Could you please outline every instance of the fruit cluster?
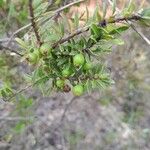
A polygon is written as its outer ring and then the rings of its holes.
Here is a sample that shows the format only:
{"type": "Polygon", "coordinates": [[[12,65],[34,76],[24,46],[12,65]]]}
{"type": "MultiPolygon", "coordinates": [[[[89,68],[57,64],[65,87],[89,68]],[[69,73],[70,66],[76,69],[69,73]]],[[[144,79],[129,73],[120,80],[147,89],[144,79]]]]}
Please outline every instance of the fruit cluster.
{"type": "MultiPolygon", "coordinates": [[[[32,49],[29,52],[26,57],[29,63],[34,64],[32,65],[38,66],[37,67],[36,71],[40,72],[38,77],[36,78],[42,77],[46,75],[47,76],[47,80],[51,79],[52,81],[52,88],[58,90],[66,92],[72,91],[74,95],[78,96],[82,95],[85,91],[93,89],[98,87],[104,87],[105,85],[110,83],[110,81],[109,77],[105,74],[104,69],[102,69],[101,65],[97,64],[93,65],[93,57],[91,57],[92,53],[102,50],[100,48],[95,46],[93,50],[94,51],[90,51],[90,48],[104,38],[103,33],[104,31],[99,27],[95,25],[93,25],[91,29],[91,37],[86,39],[87,38],[82,37],[78,40],[74,41],[75,40],[71,40],[64,44],[55,48],[51,48],[51,46],[49,43],[45,43],[40,46],[40,48],[32,49]]],[[[109,36],[110,39],[112,37],[110,36],[109,36]]],[[[108,39],[108,35],[107,38],[108,39]]]]}
{"type": "Polygon", "coordinates": [[[39,48],[41,49],[35,49],[34,51],[30,51],[30,52],[26,58],[28,61],[29,62],[34,65],[40,62],[41,62],[38,68],[38,69],[42,67],[44,73],[54,75],[54,81],[53,79],[54,87],[58,89],[58,90],[62,90],[66,92],[72,91],[74,95],[79,96],[83,94],[84,92],[84,85],[81,83],[79,75],[83,76],[82,75],[82,73],[86,73],[85,74],[91,69],[92,65],[92,63],[91,62],[86,60],[84,54],[80,52],[72,56],[67,57],[66,61],[67,60],[71,60],[71,64],[70,62],[69,65],[63,64],[58,67],[58,64],[56,64],[57,61],[55,60],[59,59],[59,56],[54,55],[53,51],[49,45],[48,44],[44,44],[39,48]],[[69,85],[68,86],[68,82],[69,80],[71,84],[69,85]],[[78,77],[76,77],[77,75],[78,73],[78,77]],[[68,87],[68,89],[65,88],[68,87]]]}

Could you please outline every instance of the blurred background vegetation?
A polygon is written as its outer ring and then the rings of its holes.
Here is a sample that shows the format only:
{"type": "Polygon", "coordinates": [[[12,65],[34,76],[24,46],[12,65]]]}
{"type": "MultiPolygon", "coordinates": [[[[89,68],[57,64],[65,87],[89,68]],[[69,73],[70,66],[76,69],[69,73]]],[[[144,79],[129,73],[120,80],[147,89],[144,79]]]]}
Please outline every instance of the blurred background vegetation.
{"type": "MultiPolygon", "coordinates": [[[[104,58],[111,71],[111,75],[115,82],[116,83],[107,89],[100,91],[96,91],[80,98],[74,102],[68,111],[60,129],[54,130],[57,124],[64,107],[72,96],[73,95],[58,93],[44,98],[37,89],[31,89],[24,95],[18,97],[15,102],[5,102],[0,98],[0,149],[6,149],[16,150],[25,149],[29,150],[33,149],[38,150],[56,150],[54,149],[71,150],[150,150],[150,103],[149,99],[150,95],[150,47],[141,39],[137,33],[131,29],[122,36],[125,41],[125,45],[114,47],[112,52],[104,58]],[[31,119],[23,119],[28,116],[31,119]]],[[[30,72],[31,68],[22,62],[18,56],[14,55],[13,51],[10,53],[6,47],[9,38],[16,30],[29,23],[28,8],[28,0],[0,0],[0,87],[4,86],[7,90],[7,91],[11,93],[9,86],[13,86],[14,90],[24,86],[25,80],[24,75],[30,72]]],[[[55,9],[70,2],[58,0],[56,1],[48,0],[49,4],[51,5],[51,9],[55,9]]],[[[140,26],[135,26],[141,31],[150,39],[149,28],[144,28],[140,26]]],[[[13,50],[22,51],[15,42],[11,42],[8,47],[13,50]]],[[[135,2],[139,6],[142,2],[144,7],[148,7],[150,3],[148,0],[140,1],[136,0],[135,2]]],[[[127,0],[120,1],[118,0],[118,6],[121,7],[127,0]]],[[[21,37],[28,31],[22,31],[16,36],[21,37]]],[[[38,4],[38,0],[34,2],[38,4]]]]}

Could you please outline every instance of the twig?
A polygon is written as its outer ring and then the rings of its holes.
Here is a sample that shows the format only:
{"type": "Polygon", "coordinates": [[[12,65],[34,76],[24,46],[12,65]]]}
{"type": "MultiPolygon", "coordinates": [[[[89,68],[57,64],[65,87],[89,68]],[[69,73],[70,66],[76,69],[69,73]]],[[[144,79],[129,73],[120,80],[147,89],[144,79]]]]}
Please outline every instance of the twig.
{"type": "Polygon", "coordinates": [[[14,32],[10,38],[8,38],[8,42],[7,45],[9,45],[15,35],[16,35],[22,31],[30,27],[31,25],[31,23],[27,25],[22,27],[14,32]]]}
{"type": "Polygon", "coordinates": [[[48,75],[45,76],[39,79],[33,83],[19,90],[13,94],[12,95],[11,97],[5,100],[5,101],[9,101],[16,96],[21,93],[27,90],[31,87],[35,85],[41,80],[43,80],[43,79],[48,77],[48,75]]]}
{"type": "MultiPolygon", "coordinates": [[[[89,30],[90,26],[84,26],[86,27],[77,30],[73,33],[66,37],[61,39],[52,45],[53,50],[55,48],[60,44],[62,44],[68,41],[76,36],[81,34],[89,30]]],[[[140,19],[141,17],[137,15],[133,15],[129,17],[125,17],[115,18],[117,19],[106,21],[108,20],[104,20],[97,24],[102,27],[108,26],[106,25],[108,24],[115,23],[119,23],[120,22],[129,20],[129,21],[133,20],[137,20],[136,21],[140,19]]]]}
{"type": "Polygon", "coordinates": [[[54,14],[59,13],[68,8],[70,8],[70,7],[83,2],[88,0],[77,0],[79,1],[72,2],[60,8],[53,13],[56,13],[54,14]]]}
{"type": "Polygon", "coordinates": [[[86,26],[86,27],[76,30],[75,32],[66,37],[61,39],[55,43],[53,44],[52,48],[54,49],[55,48],[60,44],[64,43],[68,41],[74,37],[85,32],[89,30],[89,26],[86,26]]]}
{"type": "MultiPolygon", "coordinates": [[[[137,30],[133,23],[129,20],[126,20],[126,21],[137,34],[149,45],[150,45],[150,41],[144,34],[137,30]]],[[[110,0],[107,1],[111,4],[109,5],[113,5],[113,2],[110,0]]],[[[119,8],[116,8],[117,12],[120,13],[120,12],[119,8]]]]}
{"type": "Polygon", "coordinates": [[[14,53],[19,56],[22,57],[23,55],[18,52],[17,51],[12,49],[13,48],[6,47],[2,45],[0,45],[0,50],[4,49],[10,52],[14,53]]]}
{"type": "Polygon", "coordinates": [[[73,97],[66,106],[65,105],[64,111],[62,115],[60,120],[60,124],[62,124],[63,120],[64,120],[66,113],[67,112],[69,108],[72,104],[77,98],[78,97],[73,97]]]}
{"type": "MultiPolygon", "coordinates": [[[[4,39],[0,39],[0,43],[4,43],[9,41],[11,39],[9,38],[2,38],[4,39]]],[[[12,39],[11,41],[16,41],[12,39]]]]}
{"type": "Polygon", "coordinates": [[[133,23],[132,25],[132,23],[128,21],[127,20],[128,24],[130,24],[131,28],[143,39],[150,47],[150,41],[142,32],[138,31],[134,25],[133,23]]]}
{"type": "MultiPolygon", "coordinates": [[[[53,18],[54,17],[59,13],[66,9],[71,7],[75,5],[83,2],[87,0],[77,0],[79,1],[72,2],[67,5],[64,6],[60,8],[55,11],[54,10],[54,14],[48,18],[48,20],[53,18]]],[[[22,31],[28,28],[33,24],[30,23],[26,25],[15,31],[10,38],[7,38],[9,39],[5,42],[9,41],[8,42],[7,44],[8,44],[12,41],[13,37],[22,31]]],[[[41,18],[35,21],[36,23],[42,20],[44,18],[41,18]]],[[[42,23],[45,22],[44,20],[42,23]]]]}
{"type": "Polygon", "coordinates": [[[64,109],[63,113],[60,120],[58,124],[53,130],[54,131],[55,131],[59,129],[60,129],[60,128],[63,124],[64,119],[66,115],[66,113],[72,104],[78,97],[73,97],[66,105],[64,109]]]}
{"type": "Polygon", "coordinates": [[[40,36],[38,30],[37,23],[36,25],[35,19],[34,12],[32,4],[32,0],[29,0],[29,10],[30,14],[31,24],[33,28],[37,41],[39,46],[43,45],[42,44],[42,40],[41,42],[40,36]]]}

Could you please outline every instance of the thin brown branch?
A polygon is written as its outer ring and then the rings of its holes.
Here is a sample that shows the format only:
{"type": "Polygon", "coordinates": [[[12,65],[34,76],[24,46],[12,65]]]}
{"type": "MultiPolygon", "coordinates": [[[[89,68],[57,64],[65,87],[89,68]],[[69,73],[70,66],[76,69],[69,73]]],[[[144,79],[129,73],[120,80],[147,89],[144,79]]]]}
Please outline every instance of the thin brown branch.
{"type": "Polygon", "coordinates": [[[60,44],[62,44],[68,41],[76,36],[85,32],[89,30],[89,27],[85,27],[77,30],[73,33],[66,37],[61,39],[55,43],[53,44],[52,48],[54,49],[55,48],[60,44]]]}
{"type": "Polygon", "coordinates": [[[32,4],[32,0],[29,0],[29,10],[30,14],[31,24],[33,28],[37,41],[39,46],[43,45],[42,44],[42,40],[41,42],[40,35],[39,34],[37,25],[35,21],[34,10],[32,4]]]}
{"type": "Polygon", "coordinates": [[[65,117],[68,110],[72,104],[77,98],[78,97],[73,97],[69,102],[69,104],[68,102],[64,109],[64,111],[62,115],[60,120],[60,124],[62,124],[62,122],[63,122],[65,117]]]}
{"type": "MultiPolygon", "coordinates": [[[[58,13],[60,13],[66,9],[78,4],[83,2],[87,0],[77,0],[79,1],[72,2],[54,11],[53,15],[48,18],[49,19],[47,20],[52,19],[56,16],[57,16],[58,13]]],[[[26,25],[15,31],[9,39],[8,37],[8,41],[5,42],[8,42],[8,44],[12,41],[13,37],[22,31],[28,28],[33,24],[30,23],[26,25]]],[[[43,18],[43,17],[34,21],[36,22],[36,23],[42,20],[43,18]]],[[[42,23],[46,22],[45,21],[45,20],[41,22],[42,23]]]]}
{"type": "Polygon", "coordinates": [[[12,49],[13,48],[6,47],[2,45],[0,45],[0,50],[4,50],[2,49],[9,51],[10,53],[14,53],[19,56],[22,57],[23,55],[18,52],[17,51],[12,49]]]}
{"type": "MultiPolygon", "coordinates": [[[[0,38],[0,43],[5,43],[9,41],[11,39],[9,38],[2,38],[1,40],[0,38]]],[[[12,39],[11,42],[14,42],[16,40],[12,39]]]]}
{"type": "MultiPolygon", "coordinates": [[[[136,28],[132,22],[130,21],[132,20],[126,20],[126,21],[137,34],[149,45],[150,45],[150,41],[144,34],[139,31],[138,32],[138,28],[137,30],[136,28]]],[[[113,3],[112,0],[108,0],[109,3],[112,7],[113,3]]],[[[116,7],[116,10],[119,14],[121,12],[118,7],[117,9],[116,7]]]]}
{"type": "Polygon", "coordinates": [[[67,103],[61,116],[60,120],[58,124],[53,130],[54,131],[59,130],[57,129],[61,129],[60,128],[63,124],[63,122],[65,118],[67,112],[71,106],[74,101],[77,100],[78,97],[74,96],[76,97],[74,97],[67,103]]]}
{"type": "MultiPolygon", "coordinates": [[[[129,21],[133,20],[137,21],[137,20],[141,19],[141,17],[137,15],[133,15],[129,17],[125,17],[115,18],[117,19],[106,21],[108,20],[104,20],[97,24],[100,25],[102,27],[104,27],[108,25],[106,24],[117,23],[125,21],[129,21]]],[[[76,31],[68,36],[61,39],[52,45],[52,47],[53,49],[57,47],[57,46],[66,42],[70,40],[76,36],[81,34],[89,30],[90,27],[88,26],[85,27],[77,30],[76,31]]]]}
{"type": "Polygon", "coordinates": [[[39,81],[45,79],[43,78],[47,78],[48,75],[45,76],[39,79],[33,83],[32,83],[21,89],[14,93],[7,99],[4,101],[9,101],[16,96],[21,93],[27,90],[37,84],[39,81]]]}

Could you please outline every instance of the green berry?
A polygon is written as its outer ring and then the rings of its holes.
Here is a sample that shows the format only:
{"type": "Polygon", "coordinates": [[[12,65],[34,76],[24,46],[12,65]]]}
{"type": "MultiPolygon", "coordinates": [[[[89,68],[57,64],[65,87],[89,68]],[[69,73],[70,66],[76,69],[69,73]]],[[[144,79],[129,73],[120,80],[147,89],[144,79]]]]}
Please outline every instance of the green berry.
{"type": "Polygon", "coordinates": [[[39,49],[36,49],[32,52],[35,54],[40,58],[42,57],[42,56],[39,49]]]}
{"type": "Polygon", "coordinates": [[[73,87],[72,91],[75,96],[81,96],[83,94],[84,90],[83,86],[81,85],[77,85],[73,87]]]}
{"type": "Polygon", "coordinates": [[[83,65],[85,60],[84,56],[82,54],[78,54],[73,57],[73,62],[74,66],[79,67],[83,65]]]}
{"type": "Polygon", "coordinates": [[[91,69],[92,68],[92,64],[89,62],[88,62],[84,64],[83,69],[86,70],[86,71],[91,69]]]}
{"type": "Polygon", "coordinates": [[[58,79],[56,82],[56,86],[60,88],[63,88],[65,83],[64,80],[58,79]]]}
{"type": "Polygon", "coordinates": [[[38,55],[36,53],[32,53],[28,55],[28,61],[33,64],[37,63],[38,59],[38,55]]]}
{"type": "Polygon", "coordinates": [[[68,69],[64,69],[62,72],[62,76],[65,77],[69,77],[71,74],[71,72],[69,68],[68,69]]]}
{"type": "Polygon", "coordinates": [[[46,55],[44,54],[48,54],[51,50],[50,44],[46,43],[41,45],[40,50],[41,54],[46,55]]]}

